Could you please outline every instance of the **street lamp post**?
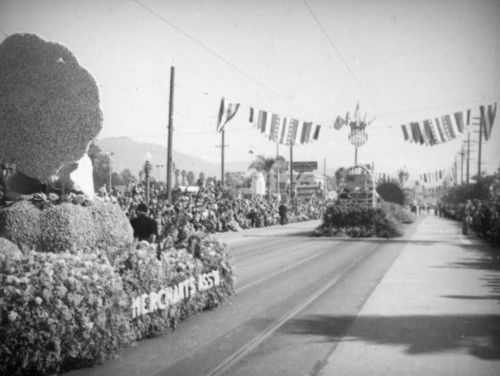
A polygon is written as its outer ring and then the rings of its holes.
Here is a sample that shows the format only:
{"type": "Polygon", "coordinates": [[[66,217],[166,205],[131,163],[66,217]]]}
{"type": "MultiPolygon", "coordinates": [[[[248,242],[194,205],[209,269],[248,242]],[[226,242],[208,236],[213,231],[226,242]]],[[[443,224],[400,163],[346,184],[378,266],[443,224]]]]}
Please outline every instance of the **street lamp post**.
{"type": "Polygon", "coordinates": [[[115,154],[113,152],[109,152],[107,153],[106,153],[108,157],[109,163],[109,192],[111,195],[112,187],[112,163],[111,156],[115,154]]]}
{"type": "Polygon", "coordinates": [[[158,184],[160,180],[160,169],[164,167],[164,165],[156,165],[158,178],[158,184]]]}
{"type": "Polygon", "coordinates": [[[146,160],[144,164],[144,169],[143,167],[145,177],[146,185],[146,204],[149,204],[150,198],[150,173],[153,167],[151,161],[151,155],[148,151],[145,158],[146,160]]]}

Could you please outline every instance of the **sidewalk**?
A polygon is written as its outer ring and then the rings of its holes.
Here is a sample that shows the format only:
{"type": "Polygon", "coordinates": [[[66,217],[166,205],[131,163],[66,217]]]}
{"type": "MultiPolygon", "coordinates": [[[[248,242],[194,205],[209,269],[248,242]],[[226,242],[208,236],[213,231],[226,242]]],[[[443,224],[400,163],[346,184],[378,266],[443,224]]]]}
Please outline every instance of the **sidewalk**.
{"type": "Polygon", "coordinates": [[[406,246],[365,304],[346,335],[339,343],[320,372],[321,376],[340,375],[468,375],[500,375],[500,250],[492,247],[472,235],[462,236],[460,223],[429,215],[423,217],[410,243],[406,246]]]}

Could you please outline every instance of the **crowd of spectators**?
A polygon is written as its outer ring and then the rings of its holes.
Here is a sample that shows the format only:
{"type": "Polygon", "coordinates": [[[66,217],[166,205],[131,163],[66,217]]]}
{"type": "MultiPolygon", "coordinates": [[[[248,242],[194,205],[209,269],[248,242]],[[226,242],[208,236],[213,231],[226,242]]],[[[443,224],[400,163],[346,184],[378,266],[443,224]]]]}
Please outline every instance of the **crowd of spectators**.
{"type": "Polygon", "coordinates": [[[140,203],[146,203],[149,210],[148,215],[158,222],[158,240],[169,239],[176,244],[185,241],[190,233],[199,231],[213,233],[222,232],[277,225],[285,223],[279,213],[283,214],[283,206],[286,206],[286,223],[321,219],[326,203],[324,199],[313,197],[307,200],[291,200],[284,196],[280,201],[275,197],[263,197],[245,198],[241,197],[233,190],[224,189],[220,183],[199,188],[193,191],[177,189],[173,189],[171,200],[167,200],[164,186],[153,183],[150,188],[149,195],[149,200],[146,200],[146,193],[143,185],[129,185],[122,193],[115,189],[109,194],[104,188],[99,191],[99,195],[102,199],[119,204],[129,218],[133,220],[137,215],[137,208],[140,203]]]}

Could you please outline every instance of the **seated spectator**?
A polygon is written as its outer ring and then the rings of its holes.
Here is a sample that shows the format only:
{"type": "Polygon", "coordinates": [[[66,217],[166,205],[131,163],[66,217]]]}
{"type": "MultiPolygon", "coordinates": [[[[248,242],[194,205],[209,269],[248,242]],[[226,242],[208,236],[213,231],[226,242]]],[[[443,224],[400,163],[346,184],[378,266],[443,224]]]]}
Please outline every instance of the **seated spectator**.
{"type": "Polygon", "coordinates": [[[137,217],[130,221],[133,228],[133,233],[134,239],[137,239],[139,241],[147,241],[151,243],[154,243],[158,234],[158,229],[157,222],[153,219],[147,216],[148,212],[148,207],[145,203],[140,203],[137,207],[137,217]]]}

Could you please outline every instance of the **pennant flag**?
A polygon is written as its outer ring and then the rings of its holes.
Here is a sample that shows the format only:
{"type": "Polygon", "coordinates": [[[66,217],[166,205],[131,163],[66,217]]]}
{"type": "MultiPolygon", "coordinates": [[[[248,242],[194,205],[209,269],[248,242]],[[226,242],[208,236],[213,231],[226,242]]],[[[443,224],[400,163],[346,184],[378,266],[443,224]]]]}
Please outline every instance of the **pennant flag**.
{"type": "Polygon", "coordinates": [[[456,138],[456,134],[455,133],[452,120],[450,116],[451,115],[445,115],[441,117],[441,118],[446,136],[449,140],[452,139],[456,138]]]}
{"type": "Polygon", "coordinates": [[[418,123],[419,125],[420,134],[421,134],[423,141],[426,146],[429,145],[430,145],[430,140],[428,136],[426,131],[425,130],[425,125],[423,124],[418,123]]]}
{"type": "Polygon", "coordinates": [[[277,141],[281,119],[280,115],[274,114],[272,114],[271,117],[270,130],[269,135],[269,139],[273,141],[277,141]]]}
{"type": "Polygon", "coordinates": [[[424,144],[424,140],[422,136],[420,128],[419,123],[415,122],[411,122],[410,125],[412,131],[413,139],[417,142],[421,144],[424,144]]]}
{"type": "Polygon", "coordinates": [[[438,118],[436,118],[435,121],[435,126],[438,131],[441,142],[446,142],[447,140],[442,129],[440,122],[438,118]]]}
{"type": "Polygon", "coordinates": [[[301,144],[308,142],[309,140],[312,127],[312,123],[310,122],[304,122],[303,124],[301,138],[301,144]]]}
{"type": "Polygon", "coordinates": [[[254,124],[254,108],[252,107],[250,107],[249,122],[252,124],[254,124]]]}
{"type": "Polygon", "coordinates": [[[268,120],[266,111],[259,110],[256,126],[261,130],[261,133],[265,133],[266,132],[267,122],[268,120]]]}
{"type": "Polygon", "coordinates": [[[316,125],[316,128],[314,132],[313,139],[314,140],[318,140],[321,127],[321,125],[316,125]]]}
{"type": "Polygon", "coordinates": [[[222,98],[218,116],[217,129],[216,127],[217,132],[221,132],[224,128],[227,123],[235,116],[239,108],[240,104],[236,104],[228,103],[226,104],[224,98],[222,98]]]}
{"type": "Polygon", "coordinates": [[[284,117],[283,118],[281,130],[280,141],[278,141],[282,144],[287,144],[287,138],[289,131],[290,120],[284,117]]]}
{"type": "MultiPolygon", "coordinates": [[[[342,118],[339,115],[335,121],[334,125],[334,129],[338,130],[342,128],[346,123],[346,121],[342,118]]],[[[347,115],[346,118],[347,120],[347,115]]]]}
{"type": "Polygon", "coordinates": [[[424,120],[423,125],[424,123],[424,129],[426,133],[429,140],[430,145],[434,145],[437,144],[437,138],[433,127],[432,120],[424,120]]]}
{"type": "Polygon", "coordinates": [[[484,138],[485,136],[485,141],[488,141],[491,135],[491,133],[496,114],[497,103],[493,104],[495,105],[488,105],[488,107],[486,110],[485,106],[480,106],[481,118],[481,125],[483,130],[484,138]]]}
{"type": "Polygon", "coordinates": [[[463,132],[465,128],[465,121],[463,112],[458,112],[454,113],[454,116],[457,127],[459,133],[463,133],[463,132]]]}
{"type": "Polygon", "coordinates": [[[294,145],[296,142],[298,131],[299,125],[299,121],[296,119],[290,119],[289,132],[287,138],[287,144],[294,145]]]}
{"type": "Polygon", "coordinates": [[[411,142],[413,141],[411,138],[411,141],[408,133],[408,132],[406,128],[406,125],[401,125],[405,141],[409,141],[408,140],[411,142]]]}

